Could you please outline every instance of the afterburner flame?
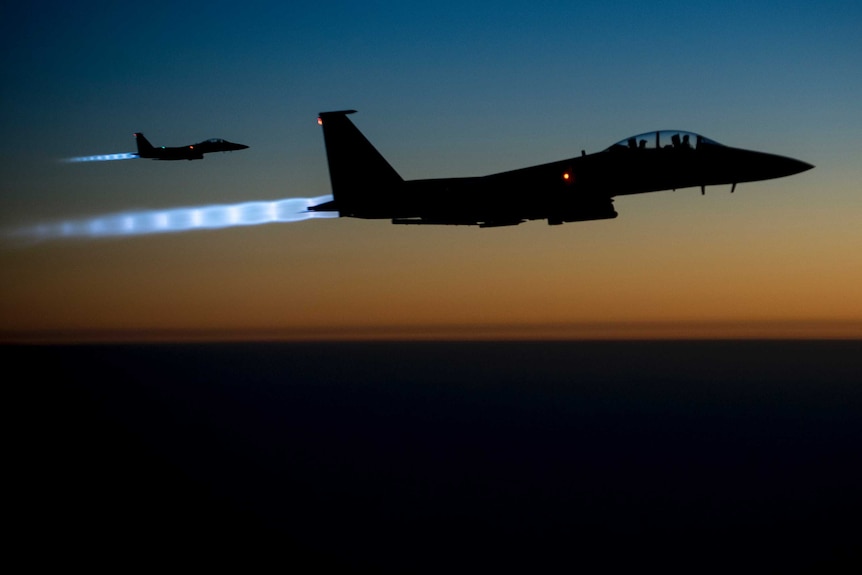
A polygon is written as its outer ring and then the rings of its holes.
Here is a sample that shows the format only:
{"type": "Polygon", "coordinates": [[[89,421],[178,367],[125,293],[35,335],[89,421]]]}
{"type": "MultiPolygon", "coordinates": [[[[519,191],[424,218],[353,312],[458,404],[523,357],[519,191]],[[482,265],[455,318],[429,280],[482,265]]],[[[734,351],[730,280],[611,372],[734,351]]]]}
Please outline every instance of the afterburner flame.
{"type": "Polygon", "coordinates": [[[82,162],[110,161],[134,159],[138,159],[138,154],[129,152],[127,153],[103,154],[99,155],[85,156],[69,158],[62,161],[73,163],[82,162]]]}
{"type": "Polygon", "coordinates": [[[69,238],[97,238],[179,232],[204,229],[217,229],[238,226],[296,222],[309,219],[338,217],[338,212],[308,212],[309,207],[332,201],[331,194],[309,198],[288,198],[272,201],[262,201],[223,205],[210,205],[159,210],[121,212],[92,217],[41,223],[20,228],[7,233],[7,237],[39,241],[69,238]]]}

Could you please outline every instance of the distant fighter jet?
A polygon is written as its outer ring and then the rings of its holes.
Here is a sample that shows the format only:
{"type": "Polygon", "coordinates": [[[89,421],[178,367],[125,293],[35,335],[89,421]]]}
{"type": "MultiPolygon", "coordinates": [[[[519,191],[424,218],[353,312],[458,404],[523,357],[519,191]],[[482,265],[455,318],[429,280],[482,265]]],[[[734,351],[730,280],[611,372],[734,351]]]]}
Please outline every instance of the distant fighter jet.
{"type": "Polygon", "coordinates": [[[232,151],[245,149],[249,146],[234,143],[221,139],[215,138],[191,145],[180,147],[153,147],[142,133],[135,133],[138,152],[138,157],[160,160],[194,160],[203,159],[203,155],[207,153],[232,151]]]}
{"type": "Polygon", "coordinates": [[[695,133],[673,130],[650,132],[625,139],[600,152],[546,164],[484,176],[405,181],[359,131],[347,116],[356,110],[321,112],[317,123],[322,124],[334,201],[311,207],[310,211],[336,211],[343,217],[391,220],[393,224],[440,225],[477,225],[481,227],[516,225],[528,220],[547,219],[548,224],[616,218],[618,214],[612,204],[616,196],[700,186],[703,194],[707,185],[732,184],[731,193],[738,183],[771,179],[799,173],[814,168],[810,164],[782,156],[728,147],[695,133]]]}

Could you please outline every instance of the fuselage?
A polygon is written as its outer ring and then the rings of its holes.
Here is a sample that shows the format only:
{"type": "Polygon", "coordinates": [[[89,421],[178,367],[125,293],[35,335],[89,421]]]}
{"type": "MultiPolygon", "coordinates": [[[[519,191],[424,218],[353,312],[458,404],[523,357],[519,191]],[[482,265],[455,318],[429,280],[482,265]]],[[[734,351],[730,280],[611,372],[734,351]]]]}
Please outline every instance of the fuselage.
{"type": "Polygon", "coordinates": [[[585,215],[611,215],[610,211],[589,209],[617,196],[686,188],[736,184],[788,176],[812,168],[810,164],[782,156],[703,142],[696,147],[630,148],[615,146],[600,152],[545,164],[480,177],[409,180],[392,186],[385,202],[375,205],[368,203],[356,211],[356,217],[441,220],[450,219],[471,223],[486,221],[510,221],[552,218],[561,212],[570,215],[574,222],[578,211],[586,210],[585,215]]]}
{"type": "Polygon", "coordinates": [[[735,190],[736,184],[792,175],[813,168],[810,164],[782,156],[725,146],[695,133],[675,130],[649,132],[625,139],[600,152],[534,166],[477,177],[404,180],[346,117],[354,110],[321,113],[319,122],[323,127],[334,200],[308,209],[315,211],[338,211],[340,216],[375,219],[389,219],[398,224],[438,224],[491,226],[514,225],[527,220],[547,219],[550,224],[616,218],[613,197],[667,190],[730,184],[735,190]]]}
{"type": "Polygon", "coordinates": [[[153,147],[146,139],[142,133],[135,133],[138,147],[138,157],[147,159],[166,160],[196,160],[203,159],[205,153],[232,151],[247,149],[248,146],[227,141],[222,139],[214,138],[190,145],[178,147],[153,147]]]}

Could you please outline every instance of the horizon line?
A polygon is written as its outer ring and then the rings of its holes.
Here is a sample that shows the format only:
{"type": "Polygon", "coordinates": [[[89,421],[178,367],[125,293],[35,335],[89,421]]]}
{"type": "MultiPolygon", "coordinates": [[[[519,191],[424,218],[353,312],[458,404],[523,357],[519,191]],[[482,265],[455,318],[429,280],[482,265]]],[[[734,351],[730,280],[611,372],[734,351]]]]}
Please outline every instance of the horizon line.
{"type": "Polygon", "coordinates": [[[9,330],[0,331],[0,344],[73,344],[126,343],[261,342],[440,341],[612,341],[730,340],[862,340],[862,320],[793,320],[713,321],[671,321],[596,322],[533,324],[447,324],[433,325],[260,328],[229,329],[225,328],[193,329],[172,328],[9,330]]]}

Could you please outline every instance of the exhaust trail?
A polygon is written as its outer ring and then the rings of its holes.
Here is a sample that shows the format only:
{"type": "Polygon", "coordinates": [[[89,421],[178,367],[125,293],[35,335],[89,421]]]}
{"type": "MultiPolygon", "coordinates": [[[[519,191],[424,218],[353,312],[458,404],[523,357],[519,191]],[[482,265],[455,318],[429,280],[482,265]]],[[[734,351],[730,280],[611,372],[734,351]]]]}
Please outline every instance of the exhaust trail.
{"type": "Polygon", "coordinates": [[[83,238],[101,238],[123,236],[135,236],[165,233],[175,233],[196,230],[304,221],[309,219],[338,217],[338,212],[311,212],[308,208],[333,200],[332,194],[309,198],[288,198],[272,201],[261,201],[222,205],[211,205],[155,210],[120,212],[92,217],[41,223],[12,230],[4,235],[14,239],[36,241],[83,238]]]}
{"type": "Polygon", "coordinates": [[[125,160],[132,159],[138,159],[139,157],[137,153],[126,152],[128,153],[123,153],[107,154],[86,156],[67,158],[61,161],[68,163],[88,162],[105,161],[125,160]]]}

